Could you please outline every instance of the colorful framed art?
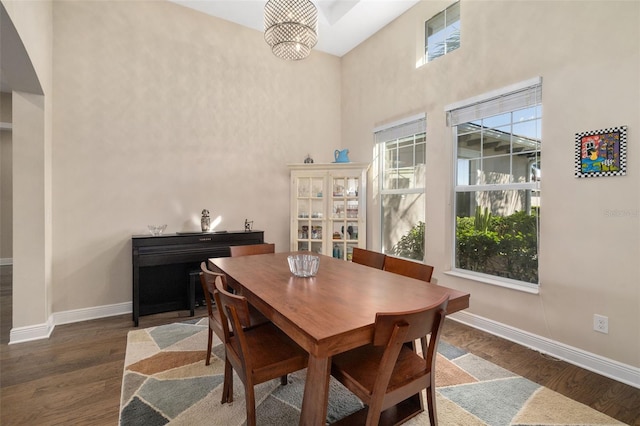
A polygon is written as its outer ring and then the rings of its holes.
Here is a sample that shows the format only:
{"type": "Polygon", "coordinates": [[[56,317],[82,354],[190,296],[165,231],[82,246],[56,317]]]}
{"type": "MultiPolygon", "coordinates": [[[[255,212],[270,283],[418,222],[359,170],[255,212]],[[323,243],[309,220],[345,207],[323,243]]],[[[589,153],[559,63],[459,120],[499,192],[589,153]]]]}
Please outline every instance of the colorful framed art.
{"type": "Polygon", "coordinates": [[[626,152],[627,126],[620,126],[599,130],[576,133],[575,138],[575,177],[582,178],[593,177],[616,176],[626,175],[626,152]]]}

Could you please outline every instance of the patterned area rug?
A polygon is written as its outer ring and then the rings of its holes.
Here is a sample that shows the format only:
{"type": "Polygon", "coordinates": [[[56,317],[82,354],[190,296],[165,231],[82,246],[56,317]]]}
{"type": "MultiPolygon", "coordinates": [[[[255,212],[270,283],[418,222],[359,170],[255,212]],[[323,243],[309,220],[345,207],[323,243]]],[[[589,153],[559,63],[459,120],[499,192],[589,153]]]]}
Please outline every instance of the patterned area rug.
{"type": "MultiPolygon", "coordinates": [[[[224,370],[224,350],[219,340],[215,340],[211,364],[205,367],[207,328],[205,319],[188,323],[179,323],[130,331],[128,337],[121,397],[120,425],[200,425],[241,426],[246,421],[243,384],[238,377],[234,377],[234,403],[220,404],[224,370]]],[[[444,426],[455,425],[473,426],[478,425],[502,426],[511,425],[624,425],[616,420],[586,406],[510,372],[470,353],[441,341],[437,363],[437,406],[439,423],[444,426]]],[[[281,387],[279,379],[256,386],[256,416],[258,425],[298,425],[306,370],[289,375],[289,384],[281,387]]],[[[331,378],[327,423],[331,423],[361,408],[363,404],[339,383],[331,378]]],[[[404,424],[409,425],[429,425],[428,414],[424,412],[404,424]]]]}

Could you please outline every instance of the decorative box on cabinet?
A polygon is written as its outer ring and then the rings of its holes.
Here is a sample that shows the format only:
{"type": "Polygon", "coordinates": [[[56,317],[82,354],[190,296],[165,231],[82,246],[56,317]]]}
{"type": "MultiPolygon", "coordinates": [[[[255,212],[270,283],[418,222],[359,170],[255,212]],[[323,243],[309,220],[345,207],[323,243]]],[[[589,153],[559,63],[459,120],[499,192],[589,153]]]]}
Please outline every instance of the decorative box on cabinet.
{"type": "Polygon", "coordinates": [[[306,250],[351,261],[353,247],[366,248],[366,184],[368,163],[332,163],[330,164],[295,164],[289,165],[291,173],[291,214],[291,229],[290,234],[291,250],[306,250]]]}

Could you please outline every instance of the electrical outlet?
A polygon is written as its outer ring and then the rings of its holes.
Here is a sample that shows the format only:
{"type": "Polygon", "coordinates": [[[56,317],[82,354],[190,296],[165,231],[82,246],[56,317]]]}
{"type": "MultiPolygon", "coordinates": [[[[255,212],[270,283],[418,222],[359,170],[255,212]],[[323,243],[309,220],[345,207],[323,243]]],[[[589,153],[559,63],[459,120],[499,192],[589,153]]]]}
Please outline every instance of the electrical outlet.
{"type": "Polygon", "coordinates": [[[602,315],[594,314],[593,321],[593,328],[595,331],[603,333],[608,334],[608,317],[602,315]]]}

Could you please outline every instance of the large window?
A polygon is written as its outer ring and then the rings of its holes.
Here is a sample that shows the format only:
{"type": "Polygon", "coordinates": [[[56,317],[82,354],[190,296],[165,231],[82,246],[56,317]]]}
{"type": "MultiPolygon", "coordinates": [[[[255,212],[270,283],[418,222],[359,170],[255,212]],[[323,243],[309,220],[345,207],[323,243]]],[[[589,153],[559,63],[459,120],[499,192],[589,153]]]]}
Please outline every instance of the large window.
{"type": "Polygon", "coordinates": [[[424,261],[425,221],[425,191],[426,129],[426,120],[422,115],[420,118],[414,117],[403,122],[378,129],[375,133],[379,162],[379,192],[381,199],[381,230],[382,252],[418,261],[424,261]]]}
{"type": "Polygon", "coordinates": [[[457,105],[448,111],[449,124],[455,128],[455,239],[454,262],[455,268],[490,278],[509,285],[536,287],[538,283],[538,246],[540,207],[541,150],[541,79],[535,79],[472,101],[465,105],[457,105]]]}
{"type": "Polygon", "coordinates": [[[460,47],[460,3],[457,2],[425,22],[425,55],[428,63],[429,62],[454,50],[460,47]]]}

